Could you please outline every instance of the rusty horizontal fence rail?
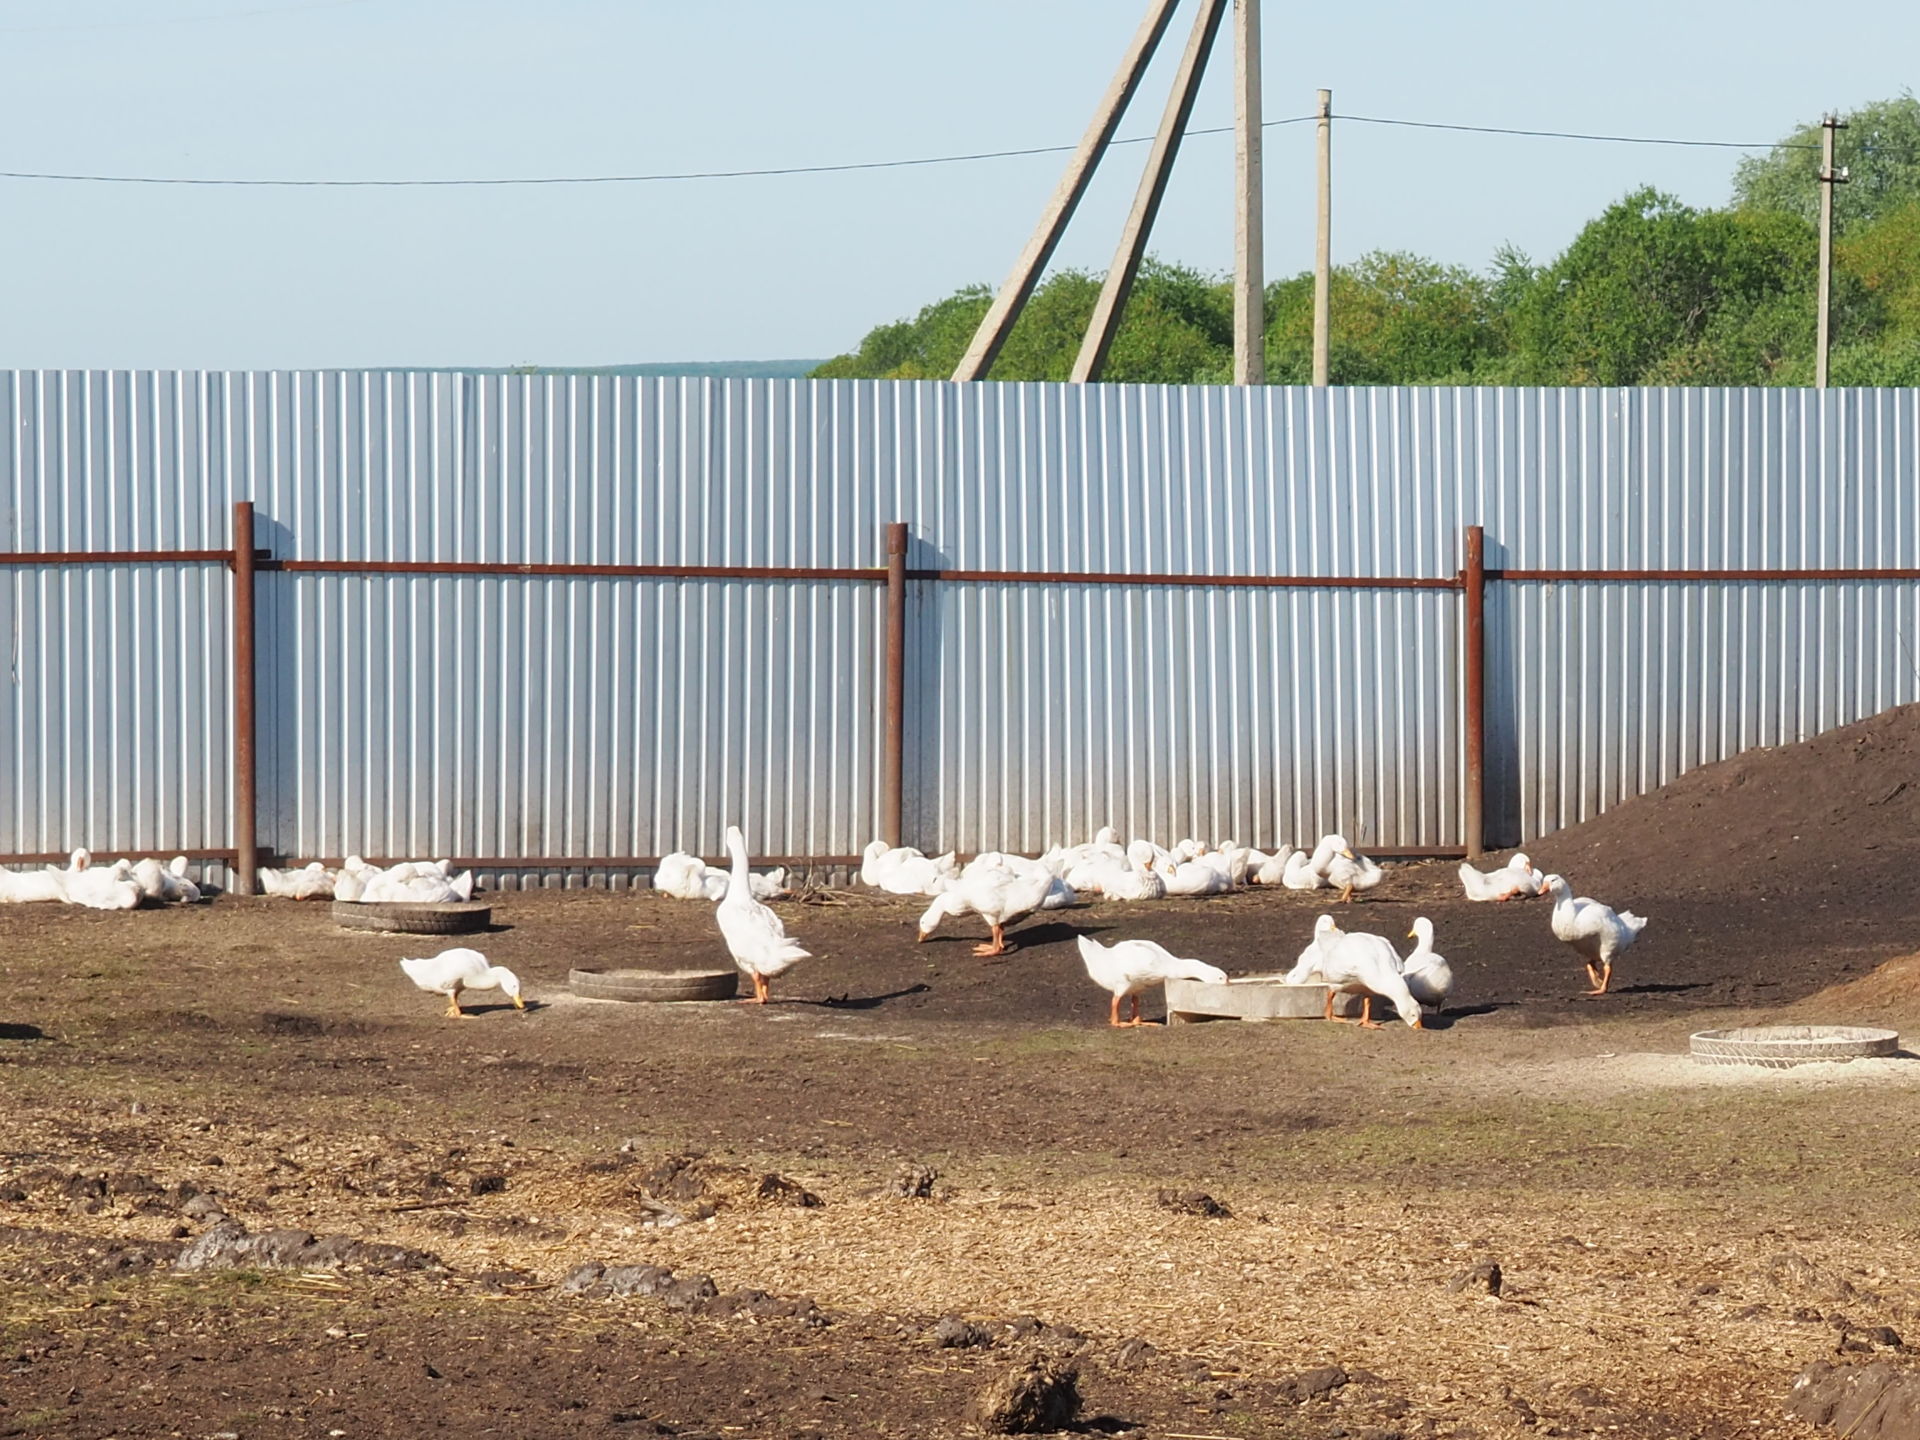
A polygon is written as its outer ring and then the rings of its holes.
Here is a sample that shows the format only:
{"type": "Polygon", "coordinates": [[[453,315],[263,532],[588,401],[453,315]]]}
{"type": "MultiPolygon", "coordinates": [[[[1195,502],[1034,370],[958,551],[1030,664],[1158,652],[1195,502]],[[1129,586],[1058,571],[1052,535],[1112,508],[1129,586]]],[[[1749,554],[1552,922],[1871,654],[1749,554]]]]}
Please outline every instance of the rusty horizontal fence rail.
{"type": "Polygon", "coordinates": [[[1463,584],[1459,577],[1327,576],[1275,576],[1108,572],[1044,571],[940,570],[909,568],[905,575],[906,580],[960,583],[1090,584],[1219,588],[1287,588],[1459,590],[1463,584]]]}
{"type": "MultiPolygon", "coordinates": [[[[664,856],[549,857],[541,856],[481,857],[445,857],[451,867],[460,870],[632,870],[656,868],[664,856]]],[[[754,867],[781,866],[860,866],[865,858],[860,855],[769,855],[752,857],[754,867]]],[[[314,862],[336,869],[344,865],[344,857],[279,857],[268,868],[299,869],[314,862]]],[[[419,856],[361,857],[367,865],[382,866],[418,860],[419,856]]],[[[731,865],[728,856],[698,857],[710,867],[724,869],[731,865]]]]}
{"type": "MultiPolygon", "coordinates": [[[[208,860],[233,861],[238,853],[235,848],[146,847],[123,847],[113,853],[115,860],[125,857],[164,858],[183,856],[190,860],[208,860]]],[[[0,866],[35,864],[65,864],[71,860],[71,852],[15,852],[0,854],[0,866]]]]}
{"type": "Polygon", "coordinates": [[[1487,581],[1593,583],[1711,583],[1885,581],[1920,580],[1920,568],[1828,567],[1824,568],[1680,569],[1486,569],[1487,581]]]}
{"type": "Polygon", "coordinates": [[[528,578],[612,578],[722,580],[822,580],[884,583],[888,577],[886,567],[818,567],[582,564],[497,562],[263,559],[255,567],[260,571],[329,574],[523,577],[528,578]]]}
{"type": "Polygon", "coordinates": [[[36,552],[0,552],[0,567],[74,566],[163,563],[232,563],[234,550],[127,550],[36,552]]]}

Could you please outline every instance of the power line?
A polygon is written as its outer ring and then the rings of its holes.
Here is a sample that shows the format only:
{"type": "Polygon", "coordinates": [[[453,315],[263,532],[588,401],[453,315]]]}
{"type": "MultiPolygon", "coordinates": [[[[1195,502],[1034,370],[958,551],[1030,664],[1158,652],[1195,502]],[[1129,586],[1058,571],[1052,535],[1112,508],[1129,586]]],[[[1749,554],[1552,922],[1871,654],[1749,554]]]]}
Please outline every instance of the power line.
{"type": "MultiPolygon", "coordinates": [[[[1076,145],[1058,145],[894,160],[751,169],[592,176],[395,179],[271,179],[132,176],[96,174],[0,171],[0,178],[98,183],[249,187],[340,188],[468,187],[481,186],[594,185],[776,177],[908,168],[1063,153],[1075,150],[1076,145]]],[[[1231,133],[1232,126],[1188,130],[1187,137],[1231,133]]],[[[1300,123],[1315,117],[1301,116],[1266,122],[1267,128],[1300,123]]],[[[1154,137],[1145,135],[1115,139],[1113,145],[1145,144],[1154,137]]]]}
{"type": "MultiPolygon", "coordinates": [[[[889,160],[816,165],[681,172],[584,176],[364,179],[302,179],[148,176],[83,173],[0,171],[0,179],[119,184],[259,188],[426,188],[632,184],[782,177],[902,169],[1058,154],[1076,150],[1076,145],[1053,145],[889,160]]],[[[1818,145],[1795,142],[1744,142],[1600,134],[1434,122],[1370,116],[1342,115],[1333,118],[1364,124],[1575,141],[1756,150],[1819,149],[1818,145]]],[[[1290,126],[1319,118],[1313,114],[1266,121],[1263,129],[1290,126]]],[[[1231,125],[1186,130],[1187,137],[1232,133],[1231,125]]],[[[1142,135],[1113,140],[1112,145],[1142,144],[1154,137],[1142,135]]],[[[360,0],[331,0],[335,3],[364,3],[360,0]]]]}
{"type": "Polygon", "coordinates": [[[1819,143],[1787,142],[1737,142],[1676,138],[1633,136],[1475,125],[1341,114],[1334,118],[1355,123],[1449,131],[1555,139],[1647,145],[1755,150],[1819,150],[1819,143]]]}
{"type": "Polygon", "coordinates": [[[274,16],[367,3],[371,0],[311,0],[307,3],[279,7],[257,8],[208,14],[149,18],[125,21],[107,21],[92,23],[0,27],[0,34],[28,34],[102,31],[211,22],[230,19],[274,16]]]}

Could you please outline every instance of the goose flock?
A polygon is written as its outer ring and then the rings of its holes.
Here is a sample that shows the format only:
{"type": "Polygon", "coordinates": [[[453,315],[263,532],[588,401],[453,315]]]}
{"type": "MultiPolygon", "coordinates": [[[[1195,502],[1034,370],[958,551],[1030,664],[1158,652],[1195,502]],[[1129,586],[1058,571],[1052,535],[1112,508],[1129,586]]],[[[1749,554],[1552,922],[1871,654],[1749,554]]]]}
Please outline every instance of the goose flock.
{"type": "Polygon", "coordinates": [[[400,862],[384,868],[372,865],[357,855],[349,855],[337,870],[317,861],[296,869],[256,869],[257,884],[264,895],[296,899],[333,899],[358,902],[453,903],[471,900],[475,880],[470,870],[454,875],[450,860],[400,862]]]}
{"type": "Polygon", "coordinates": [[[181,855],[166,863],[154,858],[121,859],[108,864],[97,864],[88,849],[78,847],[70,854],[68,867],[48,866],[38,871],[14,871],[0,868],[0,903],[62,902],[101,910],[132,910],[150,901],[163,904],[193,904],[203,899],[200,887],[187,875],[188,861],[181,855]]]}
{"type": "MultiPolygon", "coordinates": [[[[953,852],[937,856],[875,840],[863,852],[859,878],[869,887],[891,894],[931,896],[932,902],[917,923],[917,940],[924,943],[949,917],[974,916],[986,923],[990,935],[972,949],[981,958],[1000,959],[1015,950],[1005,931],[1041,910],[1070,906],[1091,895],[1125,901],[1211,895],[1255,885],[1334,891],[1343,903],[1381,884],[1386,871],[1338,834],[1324,835],[1310,852],[1285,845],[1271,855],[1226,841],[1216,846],[1183,839],[1169,849],[1141,839],[1123,846],[1111,826],[1084,844],[1052,848],[1036,859],[988,851],[962,866],[953,852]]],[[[1434,925],[1426,916],[1415,917],[1407,937],[1416,943],[1403,957],[1385,937],[1342,929],[1331,914],[1319,916],[1312,939],[1281,983],[1327,985],[1325,1016],[1333,1020],[1340,995],[1359,999],[1361,1027],[1379,1028],[1372,1011],[1379,1000],[1410,1028],[1423,1029],[1423,1015],[1442,1011],[1454,987],[1454,968],[1436,949],[1434,925]]],[[[808,956],[766,904],[786,877],[752,874],[739,829],[728,827],[731,870],[721,885],[701,880],[702,862],[681,854],[671,875],[655,885],[667,893],[716,901],[716,918],[732,959],[754,984],[754,1003],[768,1001],[768,981],[808,956]]],[[[1526,854],[1488,872],[1462,863],[1459,875],[1467,900],[1497,902],[1553,894],[1552,932],[1583,958],[1594,995],[1606,993],[1615,961],[1643,930],[1646,920],[1570,893],[1560,876],[1538,874],[1526,854]]],[[[1107,946],[1082,933],[1075,938],[1088,977],[1110,993],[1109,1024],[1139,1027],[1141,993],[1172,978],[1224,985],[1227,973],[1205,961],[1173,954],[1150,939],[1124,939],[1107,946]]]]}

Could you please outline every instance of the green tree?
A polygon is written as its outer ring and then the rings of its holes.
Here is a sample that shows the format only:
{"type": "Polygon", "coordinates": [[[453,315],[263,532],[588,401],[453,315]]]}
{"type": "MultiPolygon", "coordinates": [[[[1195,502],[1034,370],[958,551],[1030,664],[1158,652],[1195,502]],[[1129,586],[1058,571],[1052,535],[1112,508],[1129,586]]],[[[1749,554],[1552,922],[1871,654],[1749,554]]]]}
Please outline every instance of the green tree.
{"type": "MultiPolygon", "coordinates": [[[[1869,103],[1841,116],[1848,126],[1836,136],[1836,163],[1849,171],[1849,182],[1835,187],[1834,212],[1836,233],[1845,233],[1920,198],[1920,101],[1909,92],[1897,98],[1869,103]]],[[[1798,127],[1765,156],[1746,157],[1737,164],[1733,189],[1737,209],[1782,212],[1817,223],[1822,125],[1817,121],[1798,127]]]]}
{"type": "Polygon", "coordinates": [[[1553,265],[1539,269],[1513,298],[1506,319],[1514,351],[1506,373],[1518,383],[1592,385],[1654,383],[1765,384],[1797,346],[1796,305],[1810,317],[1816,243],[1810,224],[1786,213],[1697,211],[1648,187],[1625,197],[1588,225],[1553,265]]]}
{"type": "MultiPolygon", "coordinates": [[[[1351,266],[1335,267],[1329,279],[1329,372],[1335,384],[1395,384],[1464,381],[1504,348],[1491,285],[1485,278],[1404,252],[1372,252],[1351,266]]],[[[1269,377],[1275,383],[1305,384],[1311,381],[1312,277],[1304,274],[1269,287],[1267,299],[1267,342],[1269,377]]]]}
{"type": "MultiPolygon", "coordinates": [[[[1231,336],[1231,294],[1226,281],[1192,269],[1148,259],[1141,267],[1101,377],[1112,382],[1201,383],[1228,378],[1231,336]]],[[[811,372],[817,378],[943,379],[953,372],[992,300],[986,287],[973,285],[923,309],[915,318],[883,325],[869,332],[855,352],[832,359],[811,372]]],[[[988,377],[997,380],[1066,380],[1097,302],[1101,280],[1082,271],[1066,270],[1046,278],[1023,309],[988,377]]]]}

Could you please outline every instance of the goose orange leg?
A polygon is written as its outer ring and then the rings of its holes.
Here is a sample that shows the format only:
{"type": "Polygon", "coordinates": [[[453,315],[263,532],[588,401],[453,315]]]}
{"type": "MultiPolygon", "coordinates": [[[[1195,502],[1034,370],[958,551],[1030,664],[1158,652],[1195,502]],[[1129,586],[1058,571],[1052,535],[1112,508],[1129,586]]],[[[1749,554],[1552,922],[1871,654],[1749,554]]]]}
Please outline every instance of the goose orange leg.
{"type": "Polygon", "coordinates": [[[1136,1028],[1145,1026],[1147,1022],[1142,1018],[1141,1002],[1139,994],[1131,996],[1131,1014],[1130,1027],[1136,1028]]]}
{"type": "Polygon", "coordinates": [[[1329,988],[1326,999],[1324,1011],[1324,1018],[1335,1023],[1355,1023],[1347,1019],[1336,1015],[1334,1009],[1336,993],[1333,989],[1329,988]]]}
{"type": "Polygon", "coordinates": [[[1371,1019],[1371,1007],[1372,993],[1363,994],[1362,1016],[1359,1023],[1363,1029],[1376,1029],[1383,1028],[1380,1022],[1376,1022],[1371,1019]]]}
{"type": "Polygon", "coordinates": [[[1597,996],[1606,994],[1610,983],[1612,966],[1610,962],[1602,962],[1597,966],[1591,962],[1587,962],[1589,977],[1595,987],[1584,993],[1590,996],[1597,996]]]}
{"type": "Polygon", "coordinates": [[[973,947],[973,953],[978,956],[993,957],[1004,955],[1010,948],[1005,941],[1002,924],[996,922],[991,925],[992,937],[990,942],[973,947]]]}
{"type": "Polygon", "coordinates": [[[765,976],[753,972],[750,976],[754,990],[754,995],[750,997],[742,997],[739,1003],[746,1004],[767,1004],[769,997],[769,983],[765,976]]]}

